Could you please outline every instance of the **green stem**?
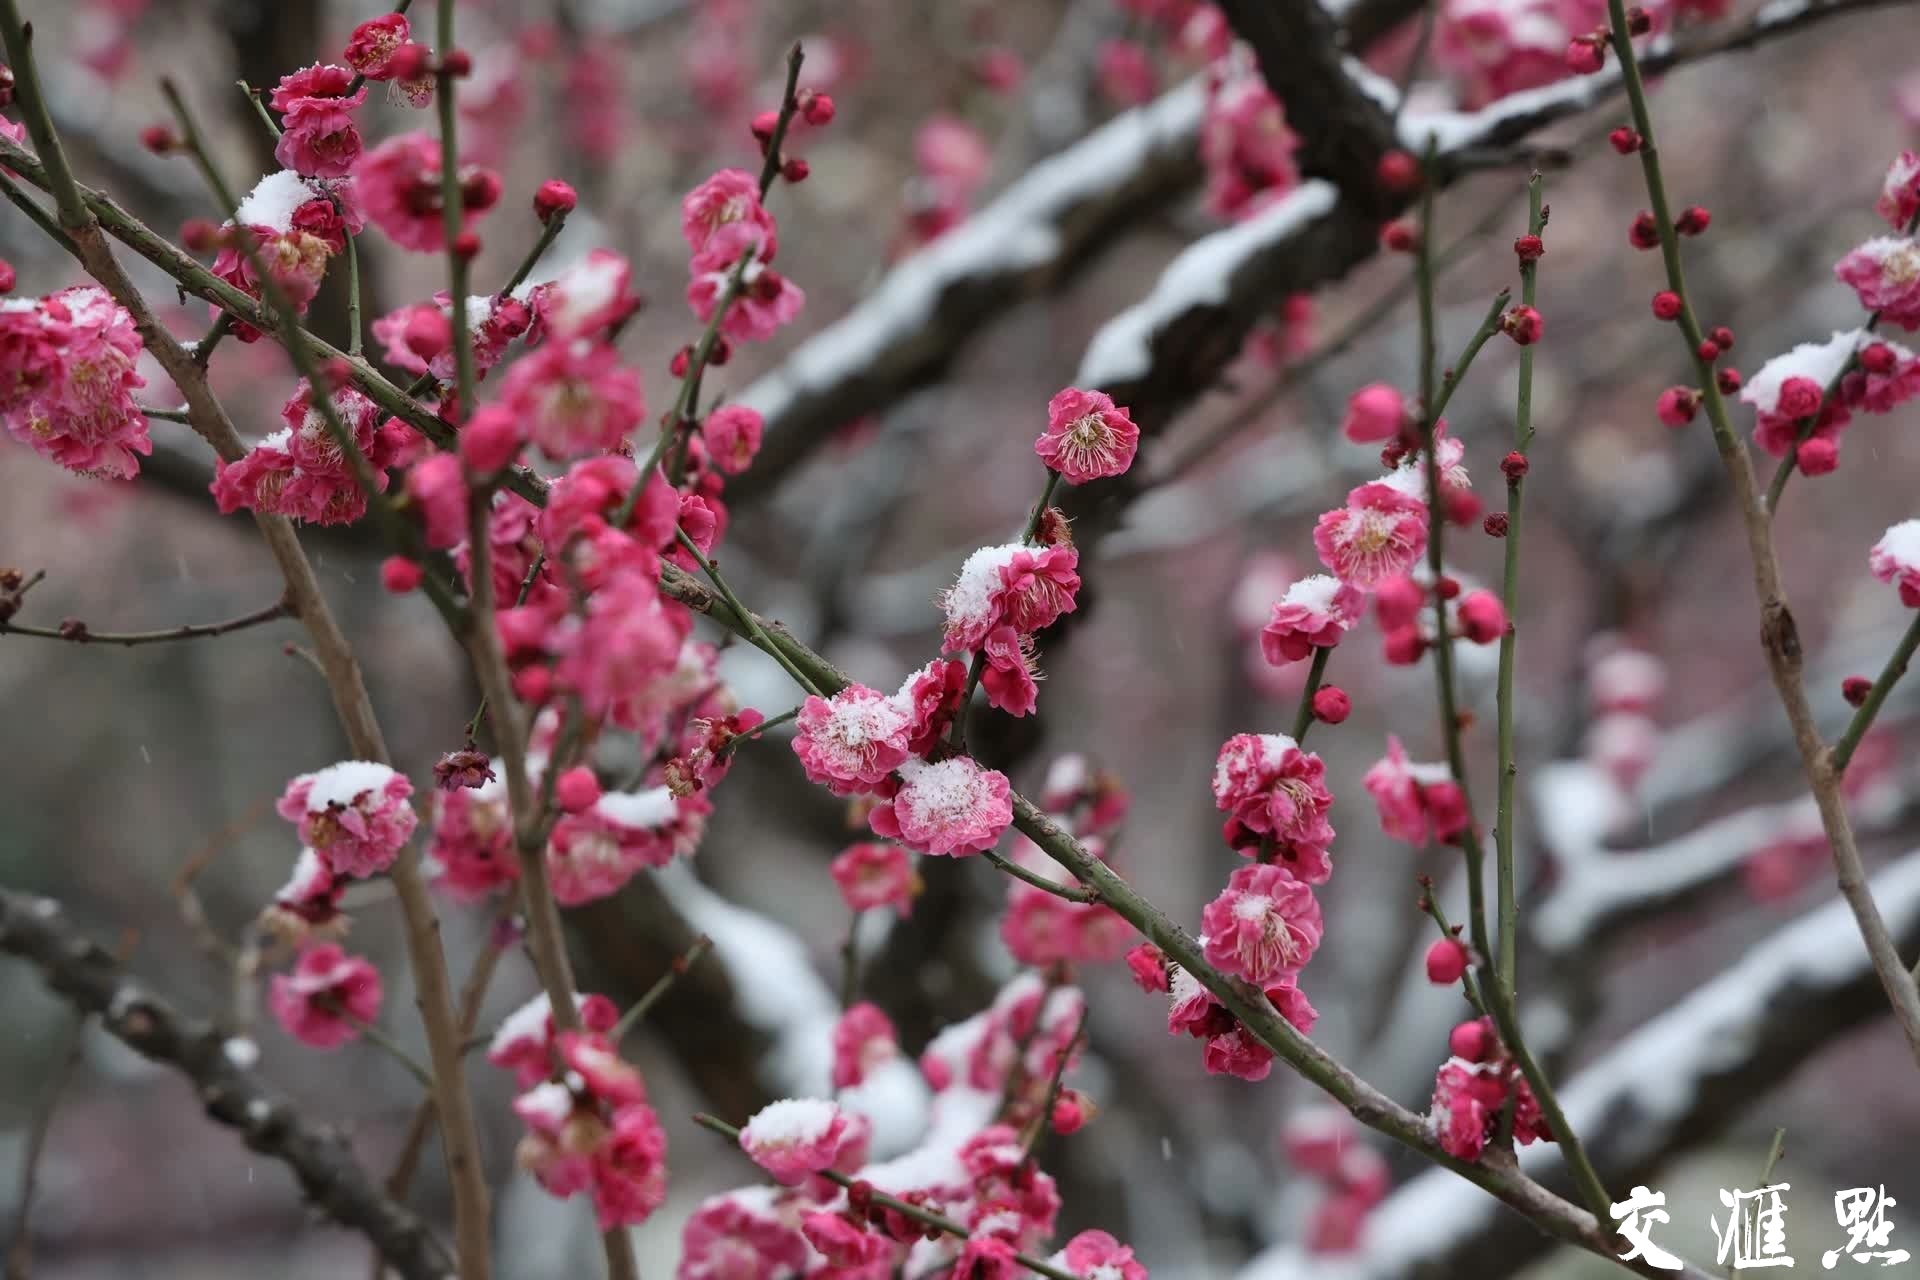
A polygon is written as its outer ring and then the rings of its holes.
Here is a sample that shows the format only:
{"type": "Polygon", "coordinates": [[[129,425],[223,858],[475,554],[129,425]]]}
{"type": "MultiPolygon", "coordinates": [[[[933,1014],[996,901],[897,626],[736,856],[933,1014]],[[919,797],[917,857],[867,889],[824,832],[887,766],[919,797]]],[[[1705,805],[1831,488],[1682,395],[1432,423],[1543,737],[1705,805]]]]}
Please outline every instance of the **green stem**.
{"type": "Polygon", "coordinates": [[[1316,647],[1314,652],[1293,724],[1292,735],[1297,743],[1302,743],[1315,720],[1313,699],[1320,686],[1332,652],[1332,647],[1316,647]]]}
{"type": "Polygon", "coordinates": [[[348,233],[345,237],[349,274],[347,315],[348,337],[347,351],[350,356],[359,357],[362,353],[362,294],[360,266],[355,237],[348,233]]]}
{"type": "Polygon", "coordinates": [[[981,854],[989,863],[1013,878],[1072,903],[1084,904],[1098,901],[1098,895],[1090,890],[1059,884],[1005,857],[994,850],[988,849],[981,854]]]}
{"type": "MultiPolygon", "coordinates": [[[[1514,682],[1517,654],[1517,623],[1524,474],[1508,478],[1507,527],[1504,550],[1502,601],[1510,625],[1500,639],[1496,704],[1497,726],[1497,792],[1494,836],[1496,845],[1497,929],[1496,977],[1507,1000],[1515,999],[1517,976],[1517,883],[1515,863],[1515,802],[1517,767],[1514,739],[1514,682]]],[[[1533,436],[1532,408],[1534,345],[1520,347],[1513,450],[1524,458],[1533,436]]],[[[1545,225],[1541,175],[1534,173],[1528,183],[1528,233],[1539,237],[1545,225]]],[[[1537,290],[1537,261],[1520,263],[1522,305],[1534,306],[1537,290]]]]}
{"type": "Polygon", "coordinates": [[[764,652],[775,659],[794,680],[810,693],[819,696],[821,691],[798,666],[793,663],[780,646],[775,645],[758,622],[733,593],[714,565],[699,549],[685,531],[677,526],[676,537],[737,615],[747,620],[753,643],[764,652]]]}
{"type": "Polygon", "coordinates": [[[277,140],[282,136],[283,130],[274,119],[252,85],[245,78],[235,82],[264,126],[270,138],[277,140]]]}
{"type": "Polygon", "coordinates": [[[1893,687],[1906,672],[1916,649],[1920,647],[1920,611],[1916,611],[1914,618],[1866,697],[1833,747],[1831,755],[1831,767],[1836,776],[1843,774],[1854,752],[1884,704],[1893,687]]]}
{"type": "Polygon", "coordinates": [[[1058,1052],[1042,1107],[1035,1118],[1023,1144],[1024,1159],[1031,1162],[1041,1139],[1051,1125],[1051,1117],[1063,1088],[1064,1075],[1072,1056],[1081,1048],[1089,1012],[1084,1002],[1073,1035],[1066,1046],[1058,1052]]]}
{"type": "MultiPolygon", "coordinates": [[[[1434,314],[1431,259],[1427,247],[1431,237],[1434,182],[1429,180],[1423,190],[1416,262],[1416,282],[1420,294],[1422,403],[1431,406],[1422,413],[1420,427],[1425,458],[1429,513],[1428,564],[1435,589],[1445,573],[1440,474],[1435,444],[1438,417],[1478,350],[1496,328],[1507,297],[1504,290],[1452,371],[1437,401],[1433,395],[1434,314]]],[[[1494,954],[1488,935],[1484,879],[1484,853],[1474,820],[1456,701],[1451,638],[1447,629],[1445,605],[1436,595],[1434,655],[1440,714],[1450,772],[1461,791],[1469,819],[1461,837],[1468,879],[1469,913],[1468,926],[1474,949],[1483,960],[1494,954]]],[[[1482,990],[1504,1044],[1528,1081],[1568,1165],[1583,1200],[1599,1222],[1608,1222],[1609,1198],[1578,1137],[1564,1116],[1552,1087],[1524,1043],[1514,1005],[1498,980],[1482,990]]]]}
{"type": "Polygon", "coordinates": [[[454,49],[454,15],[456,7],[450,0],[443,0],[437,7],[438,29],[437,54],[443,65],[437,73],[436,106],[440,125],[442,225],[447,255],[459,413],[463,419],[473,414],[475,379],[472,334],[466,316],[470,261],[458,251],[457,240],[464,228],[464,213],[459,170],[455,77],[444,69],[444,61],[454,49]]]}
{"type": "Polygon", "coordinates": [[[636,1025],[643,1020],[678,980],[711,950],[713,944],[710,938],[702,933],[683,954],[675,958],[666,973],[654,982],[638,1001],[623,1014],[610,1033],[610,1043],[618,1047],[636,1025]]]}

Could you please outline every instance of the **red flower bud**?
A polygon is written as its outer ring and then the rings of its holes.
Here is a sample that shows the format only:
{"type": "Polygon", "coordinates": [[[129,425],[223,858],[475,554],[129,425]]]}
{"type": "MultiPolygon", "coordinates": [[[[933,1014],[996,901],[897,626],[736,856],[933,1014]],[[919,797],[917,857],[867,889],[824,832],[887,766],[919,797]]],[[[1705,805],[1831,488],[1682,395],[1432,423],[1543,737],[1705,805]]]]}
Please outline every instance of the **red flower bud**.
{"type": "Polygon", "coordinates": [[[1652,17],[1643,7],[1635,6],[1628,9],[1626,13],[1628,33],[1636,37],[1647,34],[1652,28],[1652,17]]]}
{"type": "Polygon", "coordinates": [[[472,59],[466,51],[454,48],[446,53],[440,63],[440,70],[454,78],[463,78],[469,76],[472,70],[472,59]]]}
{"type": "Polygon", "coordinates": [[[1892,373],[1897,365],[1897,356],[1891,347],[1884,343],[1874,342],[1862,349],[1859,354],[1860,363],[1863,369],[1872,374],[1884,375],[1892,373]]]}
{"type": "Polygon", "coordinates": [[[1626,126],[1621,126],[1611,131],[1608,136],[1610,144],[1616,152],[1622,155],[1632,154],[1640,149],[1643,140],[1636,130],[1626,126]]]}
{"type": "Polygon", "coordinates": [[[142,146],[156,155],[164,155],[181,146],[180,140],[170,127],[163,124],[154,124],[142,129],[139,136],[142,146]]]}
{"type": "Polygon", "coordinates": [[[572,212],[577,207],[578,199],[576,190],[569,184],[556,178],[542,183],[535,193],[533,204],[535,213],[542,223],[546,223],[556,216],[572,212]]]}
{"type": "Polygon", "coordinates": [[[1514,250],[1520,262],[1525,263],[1535,262],[1544,255],[1544,246],[1541,236],[1528,234],[1517,238],[1514,243],[1514,250]]]}
{"type": "Polygon", "coordinates": [[[1591,35],[1576,37],[1570,41],[1565,54],[1565,62],[1569,69],[1577,74],[1594,74],[1603,68],[1605,60],[1605,43],[1591,35]]]}
{"type": "Polygon", "coordinates": [[[1518,451],[1511,451],[1501,460],[1500,469],[1509,482],[1517,481],[1529,473],[1530,465],[1528,458],[1518,451]]]}
{"type": "Polygon", "coordinates": [[[1389,251],[1411,253],[1418,245],[1418,232],[1414,224],[1405,219],[1396,219],[1383,226],[1381,233],[1381,245],[1389,251]]]}
{"type": "Polygon", "coordinates": [[[798,94],[796,99],[801,115],[809,125],[822,126],[829,124],[835,117],[836,109],[834,101],[829,95],[805,89],[798,94]]]}
{"type": "Polygon", "coordinates": [[[1509,515],[1505,512],[1494,512],[1488,514],[1483,521],[1483,530],[1489,536],[1496,538],[1505,538],[1509,532],[1509,515]]]}
{"type": "Polygon", "coordinates": [[[1352,707],[1350,696],[1336,686],[1322,686],[1315,693],[1311,704],[1314,717],[1323,722],[1336,725],[1345,721],[1350,714],[1352,707]]]}
{"type": "Polygon", "coordinates": [[[810,174],[810,166],[805,159],[797,157],[784,159],[781,168],[781,175],[788,183],[797,183],[805,181],[810,174]]]}
{"type": "Polygon", "coordinates": [[[1733,331],[1725,325],[1714,326],[1708,335],[1711,340],[1724,352],[1733,348],[1735,341],[1733,331]]]}
{"type": "Polygon", "coordinates": [[[1430,982],[1439,986],[1449,986],[1461,979],[1468,966],[1468,951],[1458,938],[1448,937],[1437,940],[1427,951],[1425,959],[1426,972],[1430,982]]]}
{"type": "Polygon", "coordinates": [[[1419,164],[1415,157],[1404,149],[1397,148],[1386,151],[1380,158],[1376,167],[1376,179],[1382,189],[1395,194],[1404,194],[1417,190],[1421,179],[1419,164]]]}
{"type": "Polygon", "coordinates": [[[1692,236],[1703,233],[1711,223],[1711,214],[1706,208],[1695,205],[1683,210],[1675,220],[1674,227],[1679,234],[1692,236]]]}
{"type": "Polygon", "coordinates": [[[386,590],[394,594],[407,594],[418,588],[424,576],[421,566],[415,561],[400,555],[387,557],[381,567],[382,583],[386,590]]]}
{"type": "Polygon", "coordinates": [[[1716,386],[1725,395],[1732,395],[1738,392],[1743,385],[1743,377],[1737,369],[1732,367],[1721,367],[1716,372],[1716,386]]]}
{"type": "Polygon", "coordinates": [[[1663,290],[1655,294],[1650,305],[1654,316],[1663,321],[1673,321],[1679,317],[1683,309],[1682,298],[1673,290],[1663,290]]]}
{"type": "Polygon", "coordinates": [[[1512,308],[1501,318],[1500,327],[1517,345],[1528,346],[1539,341],[1543,332],[1543,317],[1534,307],[1523,304],[1512,308]]]}
{"type": "Polygon", "coordinates": [[[1858,707],[1864,704],[1872,688],[1872,682],[1864,676],[1854,675],[1845,678],[1842,683],[1842,691],[1845,701],[1850,705],[1858,707]]]}
{"type": "Polygon", "coordinates": [[[1657,401],[1656,411],[1660,421],[1667,426],[1677,428],[1685,426],[1693,420],[1700,402],[1700,394],[1692,387],[1674,386],[1663,391],[1657,401]]]}
{"type": "Polygon", "coordinates": [[[1643,251],[1657,248],[1660,242],[1658,228],[1651,213],[1643,210],[1636,215],[1630,226],[1629,241],[1632,246],[1643,251]]]}
{"type": "Polygon", "coordinates": [[[454,255],[463,260],[470,261],[477,256],[482,247],[480,238],[477,233],[471,230],[464,230],[455,237],[451,247],[454,255]]]}
{"type": "Polygon", "coordinates": [[[1697,347],[1696,352],[1699,359],[1710,364],[1717,360],[1720,354],[1720,348],[1710,339],[1703,339],[1697,347]]]}

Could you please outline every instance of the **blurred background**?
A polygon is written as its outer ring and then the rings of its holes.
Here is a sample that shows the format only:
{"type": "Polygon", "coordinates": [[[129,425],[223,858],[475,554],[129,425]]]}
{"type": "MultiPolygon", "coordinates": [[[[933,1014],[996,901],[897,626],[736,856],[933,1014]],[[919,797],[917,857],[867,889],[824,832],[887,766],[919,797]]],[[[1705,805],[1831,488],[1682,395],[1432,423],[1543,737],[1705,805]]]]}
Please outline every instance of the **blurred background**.
{"type": "MultiPolygon", "coordinates": [[[[1775,1128],[1785,1126],[1790,1238],[1803,1268],[1839,1242],[1832,1191],[1875,1183],[1919,1206],[1920,1091],[1845,913],[1760,656],[1744,548],[1705,424],[1675,433],[1652,415],[1658,391],[1687,377],[1672,333],[1646,317],[1658,264],[1625,244],[1641,180],[1599,137],[1624,117],[1616,104],[1556,122],[1440,199],[1442,352],[1456,350],[1513,270],[1529,164],[1543,165],[1550,209],[1519,636],[1525,1018],[1615,1192],[1641,1180],[1668,1192],[1668,1246],[1704,1261],[1719,1187],[1754,1186],[1775,1128]]],[[[502,280],[536,234],[525,197],[550,176],[574,182],[582,204],[542,273],[604,245],[628,256],[647,303],[621,341],[662,408],[671,353],[691,338],[677,202],[716,167],[758,163],[746,119],[777,102],[783,50],[804,39],[807,83],[835,95],[838,119],[796,141],[812,176],[776,192],[784,271],[808,293],[800,324],[707,377],[770,415],[768,454],[738,490],[722,559],[738,592],[865,682],[888,689],[935,652],[938,592],[970,550],[1016,530],[1039,487],[1030,443],[1105,320],[1143,298],[1181,249],[1226,225],[1204,206],[1192,132],[1103,162],[1138,166],[1101,204],[1073,210],[1045,266],[947,293],[934,311],[858,307],[1034,168],[1205,66],[1143,5],[1106,0],[473,2],[460,19],[477,74],[461,91],[466,135],[507,182],[475,279],[502,280]],[[782,420],[801,344],[822,331],[910,355],[782,420]]],[[[1416,382],[1407,259],[1381,255],[1296,302],[1277,294],[1237,359],[1207,358],[1202,395],[1155,422],[1128,490],[1083,511],[1083,609],[1043,640],[1044,698],[1031,720],[986,717],[980,753],[1031,793],[1057,757],[1078,752],[1125,782],[1133,806],[1111,860],[1152,899],[1191,927],[1233,867],[1207,787],[1216,749],[1231,733],[1285,730],[1303,671],[1266,668],[1254,634],[1292,578],[1315,571],[1311,522],[1379,464],[1337,432],[1346,396],[1365,382],[1416,382]]],[[[219,1019],[246,1012],[203,934],[235,939],[286,877],[296,846],[270,806],[288,778],[347,754],[293,622],[135,651],[0,636],[0,884],[55,895],[177,1005],[219,1019]]],[[[1047,1157],[1067,1199],[1062,1233],[1097,1224],[1132,1244],[1157,1277],[1504,1273],[1572,1265],[1474,1191],[1383,1145],[1396,1189],[1355,1241],[1283,1155],[1281,1133],[1315,1098],[1283,1071],[1259,1086],[1203,1075],[1195,1043],[1163,1034],[1164,1007],[1112,965],[1084,969],[1092,1049],[1079,1078],[1101,1115],[1047,1157]]],[[[666,1275],[693,1206],[757,1172],[687,1117],[704,1108],[734,1120],[805,1084],[808,1039],[833,1012],[845,911],[824,867],[856,835],[843,804],[807,784],[781,742],[743,751],[697,856],[571,918],[583,986],[630,1002],[702,928],[732,941],[667,999],[634,1046],[671,1139],[672,1198],[638,1234],[643,1271],[666,1275]]],[[[1735,327],[1739,368],[1862,319],[1831,264],[1881,227],[1871,208],[1888,161],[1920,139],[1920,24],[1899,4],[1673,71],[1655,92],[1674,198],[1712,207],[1712,234],[1688,243],[1689,278],[1706,321],[1735,327]]],[[[32,1218],[34,1274],[47,1279],[364,1275],[366,1245],[304,1211],[289,1175],[204,1119],[186,1084],[89,1031],[69,1067],[71,1015],[23,964],[0,964],[0,1204],[14,1204],[27,1132],[61,1082],[32,1218]]],[[[75,169],[163,232],[215,212],[186,162],[147,155],[137,132],[164,117],[157,78],[179,79],[233,176],[270,172],[272,148],[240,90],[332,56],[375,5],[304,0],[26,0],[75,169]]],[[[1384,665],[1371,621],[1333,659],[1355,714],[1315,735],[1338,800],[1326,943],[1302,983],[1322,1014],[1314,1038],[1402,1103],[1423,1109],[1461,1002],[1416,972],[1431,927],[1413,906],[1420,873],[1462,897],[1456,856],[1385,840],[1359,778],[1396,733],[1416,760],[1439,758],[1430,671],[1384,665]]],[[[272,602],[280,583],[249,521],[214,514],[207,461],[187,427],[155,421],[156,458],[135,484],[75,479],[11,443],[0,447],[0,564],[47,572],[18,621],[128,631],[231,616],[272,602]]],[[[1792,486],[1776,529],[1824,724],[1844,723],[1840,678],[1876,672],[1908,619],[1866,569],[1866,548],[1914,509],[1920,438],[1912,409],[1856,423],[1836,474],[1792,486]]],[[[423,781],[472,715],[478,691],[425,601],[380,590],[377,548],[355,530],[315,530],[307,542],[362,660],[399,767],[423,781]]],[[[1006,882],[977,860],[931,863],[910,922],[862,932],[868,987],[914,1052],[1017,972],[998,935],[1006,882]]],[[[261,1071],[311,1115],[340,1124],[370,1170],[390,1166],[418,1097],[408,1074],[366,1044],[314,1054],[260,1018],[261,1071]]],[[[585,1207],[552,1201],[514,1170],[510,1080],[474,1072],[507,1277],[590,1275],[599,1265],[585,1207]]],[[[1913,698],[1898,693],[1848,779],[1869,867],[1904,876],[1882,901],[1898,938],[1920,947],[1913,698]]],[[[1515,348],[1494,342],[1447,413],[1488,509],[1498,509],[1514,404],[1515,348]]],[[[227,343],[212,370],[243,434],[270,432],[293,376],[277,348],[227,343]]],[[[352,938],[389,974],[387,1026],[418,1050],[395,912],[371,889],[352,938]]],[[[368,241],[369,318],[438,288],[439,260],[368,241]]],[[[11,209],[0,215],[0,250],[31,295],[74,281],[73,266],[11,209]]],[[[1357,11],[1376,70],[1399,80],[1427,42],[1415,4],[1357,11]]],[[[1463,653],[1480,802],[1492,796],[1492,651],[1463,653]]],[[[723,663],[743,703],[778,713],[794,696],[770,662],[730,648],[723,663]]],[[[457,976],[488,943],[487,911],[446,906],[442,927],[457,976]]],[[[1451,541],[1462,574],[1497,581],[1502,546],[1470,525],[1451,541]]],[[[483,1027],[535,990],[516,955],[501,967],[483,1027]]],[[[1412,109],[1474,90],[1428,57],[1412,109]]],[[[447,1189],[432,1148],[411,1199],[444,1221],[447,1189]]],[[[362,114],[368,135],[431,125],[389,102],[362,114]]],[[[331,278],[311,314],[320,333],[342,332],[345,294],[331,278]]],[[[1920,1239],[1920,1217],[1893,1209],[1894,1247],[1920,1239]]],[[[207,322],[198,303],[169,316],[188,335],[207,322]]]]}

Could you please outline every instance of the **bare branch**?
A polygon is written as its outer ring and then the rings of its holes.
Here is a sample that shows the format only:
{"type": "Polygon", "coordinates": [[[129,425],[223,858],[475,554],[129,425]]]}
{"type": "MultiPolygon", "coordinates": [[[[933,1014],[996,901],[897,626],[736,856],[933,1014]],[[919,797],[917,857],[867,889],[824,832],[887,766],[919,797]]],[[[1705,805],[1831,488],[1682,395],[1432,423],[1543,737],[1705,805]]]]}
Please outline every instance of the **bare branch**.
{"type": "Polygon", "coordinates": [[[303,1122],[287,1102],[258,1080],[247,1066],[256,1051],[250,1042],[230,1039],[210,1024],[184,1015],[128,977],[111,954],[75,929],[57,902],[0,889],[0,949],[34,963],[51,989],[85,1015],[97,1015],[108,1032],[147,1058],[174,1068],[190,1081],[212,1120],[238,1131],[249,1148],[288,1164],[306,1196],[332,1219],[374,1241],[393,1268],[409,1280],[443,1280],[455,1272],[451,1258],[418,1217],[383,1194],[335,1132],[303,1122]]]}

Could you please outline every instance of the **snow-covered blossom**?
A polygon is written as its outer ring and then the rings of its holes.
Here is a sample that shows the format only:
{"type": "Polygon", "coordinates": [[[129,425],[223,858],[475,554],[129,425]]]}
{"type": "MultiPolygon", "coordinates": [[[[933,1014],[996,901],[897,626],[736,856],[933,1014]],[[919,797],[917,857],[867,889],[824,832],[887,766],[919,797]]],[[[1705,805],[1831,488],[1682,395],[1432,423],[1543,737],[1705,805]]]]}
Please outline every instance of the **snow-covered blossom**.
{"type": "Polygon", "coordinates": [[[703,835],[712,803],[702,794],[677,795],[665,785],[638,792],[606,792],[584,812],[565,815],[555,823],[547,848],[547,862],[556,900],[568,906],[593,901],[619,891],[640,869],[663,867],[675,857],[692,853],[703,835]]]}
{"type": "Polygon", "coordinates": [[[1883,236],[1867,241],[1847,253],[1835,267],[1836,278],[1854,289],[1863,309],[1878,313],[1883,321],[1910,330],[1920,328],[1920,242],[1912,238],[1883,236]]]}
{"type": "Polygon", "coordinates": [[[100,287],[82,284],[38,299],[0,299],[0,420],[14,438],[60,466],[86,476],[132,478],[139,470],[138,457],[152,453],[147,421],[134,404],[132,392],[145,384],[136,367],[144,347],[128,312],[100,287]]]}
{"type": "Polygon", "coordinates": [[[382,763],[355,760],[341,762],[292,779],[276,806],[279,816],[297,824],[301,838],[336,875],[362,877],[380,873],[390,866],[417,826],[417,817],[407,801],[413,790],[407,778],[382,763]]]}
{"type": "Polygon", "coordinates": [[[771,1103],[756,1113],[740,1133],[739,1143],[743,1151],[778,1182],[794,1186],[808,1176],[832,1167],[847,1136],[848,1122],[840,1107],[829,1100],[810,1098],[788,1098],[771,1103]]]}
{"type": "Polygon", "coordinates": [[[1226,740],[1218,755],[1211,786],[1217,807],[1230,815],[1226,833],[1229,845],[1248,850],[1271,842],[1273,854],[1284,861],[1296,877],[1309,883],[1323,883],[1332,872],[1328,851],[1335,834],[1327,818],[1333,799],[1325,784],[1325,765],[1318,755],[1303,751],[1290,736],[1241,734],[1226,740]]]}
{"type": "MultiPolygon", "coordinates": [[[[527,1089],[552,1075],[558,1040],[549,997],[543,993],[532,998],[502,1020],[490,1042],[486,1055],[490,1065],[513,1072],[518,1088],[527,1089]]],[[[618,1021],[618,1010],[604,995],[576,993],[575,1002],[580,1022],[589,1032],[608,1032],[618,1021]]]]}
{"type": "Polygon", "coordinates": [[[1147,1268],[1137,1261],[1131,1248],[1120,1244],[1111,1234],[1098,1230],[1087,1230],[1076,1235],[1049,1260],[1050,1264],[1086,1280],[1148,1280],[1147,1268]]]}
{"type": "Polygon", "coordinates": [[[1875,205],[1875,211],[1895,232],[1905,232],[1920,210],[1920,155],[1910,150],[1901,152],[1890,165],[1884,180],[1882,191],[1875,205]]]}
{"type": "Polygon", "coordinates": [[[899,701],[863,685],[850,684],[830,698],[807,697],[797,718],[793,748],[809,780],[842,795],[873,789],[909,759],[910,712],[899,701]]]}
{"type": "Polygon", "coordinates": [[[1520,1144],[1552,1139],[1538,1105],[1524,1078],[1504,1059],[1477,1063],[1451,1057],[1437,1072],[1430,1122],[1442,1147],[1457,1159],[1478,1161],[1512,1093],[1514,1097],[1513,1137],[1520,1144]]]}
{"type": "Polygon", "coordinates": [[[530,300],[544,336],[560,341],[602,337],[613,326],[629,317],[641,304],[631,291],[631,264],[623,255],[608,249],[595,249],[548,281],[531,289],[530,300]]]}
{"type": "Polygon", "coordinates": [[[704,1199],[689,1218],[682,1232],[682,1254],[675,1280],[759,1280],[766,1277],[800,1274],[809,1264],[808,1240],[791,1218],[786,1193],[764,1186],[752,1186],[704,1199]]]}
{"type": "Polygon", "coordinates": [[[1463,796],[1445,764],[1411,763],[1398,737],[1389,734],[1387,755],[1367,770],[1362,784],[1375,801],[1384,834],[1416,846],[1425,845],[1430,835],[1445,842],[1465,830],[1466,818],[1463,796]]]}
{"type": "Polygon", "coordinates": [[[1345,506],[1321,514],[1315,526],[1314,541],[1322,562],[1341,580],[1361,588],[1370,587],[1384,579],[1406,573],[1427,545],[1427,510],[1424,502],[1386,483],[1377,481],[1359,486],[1350,492],[1345,506]]]}
{"type": "Polygon", "coordinates": [[[1235,869],[1225,890],[1202,911],[1202,926],[1206,932],[1205,954],[1209,962],[1224,971],[1263,986],[1289,974],[1296,974],[1311,958],[1321,939],[1322,923],[1319,905],[1310,889],[1282,867],[1256,863],[1235,869]]]}
{"type": "Polygon", "coordinates": [[[891,906],[904,917],[910,914],[913,898],[920,889],[920,882],[906,851],[896,845],[874,842],[860,842],[850,846],[832,860],[829,871],[845,902],[855,912],[891,906]]]}
{"type": "Polygon", "coordinates": [[[1310,658],[1316,648],[1336,647],[1342,635],[1357,621],[1364,600],[1361,592],[1355,587],[1328,575],[1313,575],[1291,584],[1283,598],[1273,606],[1272,618],[1260,632],[1261,649],[1268,663],[1277,666],[1310,658]]]}
{"type": "Polygon", "coordinates": [[[942,647],[950,654],[979,649],[992,629],[1004,623],[1026,635],[1052,624],[1063,613],[1073,611],[1080,583],[1077,550],[1070,546],[1050,547],[1011,543],[977,549],[963,563],[955,583],[940,599],[947,623],[942,647]]]}
{"type": "Polygon", "coordinates": [[[1048,426],[1035,442],[1035,450],[1048,467],[1072,485],[1095,479],[1120,475],[1132,464],[1140,433],[1128,414],[1103,392],[1067,388],[1056,394],[1048,404],[1048,426]]]}
{"type": "Polygon", "coordinates": [[[1819,414],[1812,437],[1836,439],[1850,418],[1844,405],[1835,400],[1822,405],[1825,388],[1838,378],[1860,344],[1861,331],[1836,332],[1825,343],[1803,343],[1765,362],[1742,386],[1739,399],[1754,406],[1757,412],[1755,439],[1771,456],[1783,457],[1798,444],[1800,421],[1819,414]]]}
{"type": "Polygon", "coordinates": [[[346,885],[345,878],[336,876],[311,848],[304,848],[296,859],[287,883],[279,889],[261,916],[261,925],[274,936],[294,945],[303,945],[317,936],[345,931],[346,920],[339,907],[346,885]]]}
{"type": "MultiPolygon", "coordinates": [[[[345,449],[337,439],[304,378],[281,410],[285,428],[266,437],[235,462],[218,459],[211,491],[222,514],[244,509],[262,513],[275,513],[317,524],[348,524],[365,514],[368,499],[345,449]]],[[[382,414],[370,399],[351,387],[340,387],[327,396],[336,416],[371,469],[375,488],[385,489],[388,467],[397,462],[398,435],[380,428],[382,414]]]]}
{"type": "Polygon", "coordinates": [[[666,1138],[637,1071],[623,1061],[599,1032],[564,1032],[556,1038],[561,1078],[532,1084],[512,1105],[526,1129],[515,1156],[549,1193],[564,1199],[586,1191],[594,1203],[598,1224],[603,1231],[645,1222],[666,1197],[666,1138]]]}
{"type": "Polygon", "coordinates": [[[269,990],[269,1005],[285,1031],[309,1046],[321,1049],[334,1049],[360,1036],[362,1026],[378,1017],[384,993],[379,971],[365,958],[349,955],[334,943],[323,943],[303,950],[292,973],[274,976],[269,990]]]}
{"type": "Polygon", "coordinates": [[[1902,603],[1911,608],[1920,608],[1920,519],[1910,519],[1890,527],[1871,551],[1869,561],[1872,574],[1881,581],[1897,585],[1902,603]]]}
{"type": "Polygon", "coordinates": [[[982,768],[968,757],[960,756],[933,763],[910,758],[898,767],[901,782],[897,793],[870,812],[868,820],[875,833],[897,840],[925,854],[961,856],[993,848],[1012,821],[1011,790],[1005,774],[982,768]]]}

